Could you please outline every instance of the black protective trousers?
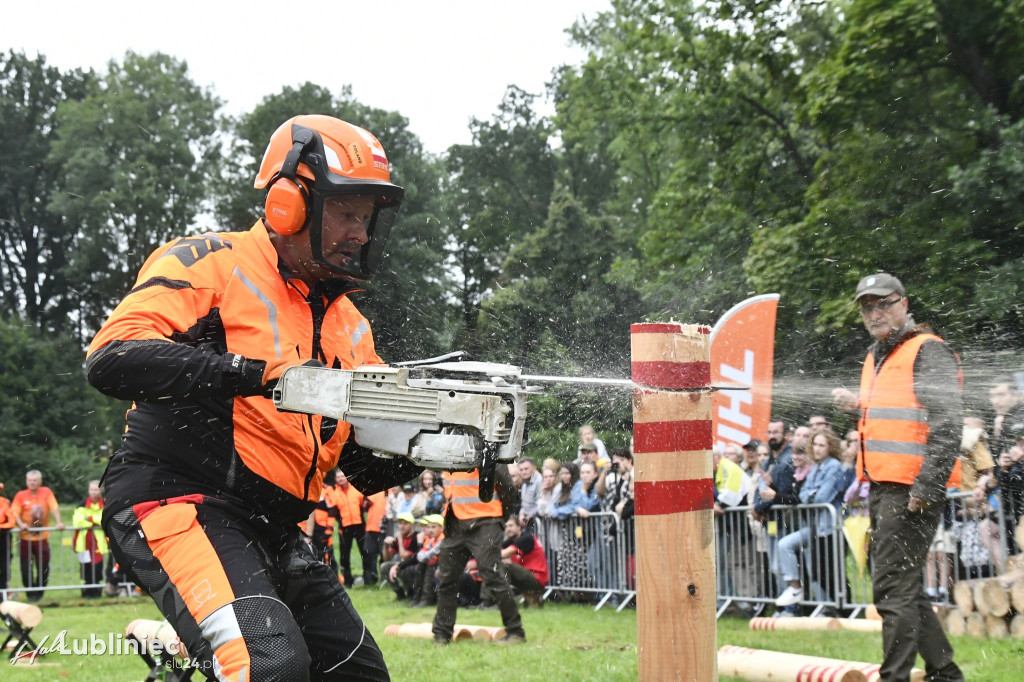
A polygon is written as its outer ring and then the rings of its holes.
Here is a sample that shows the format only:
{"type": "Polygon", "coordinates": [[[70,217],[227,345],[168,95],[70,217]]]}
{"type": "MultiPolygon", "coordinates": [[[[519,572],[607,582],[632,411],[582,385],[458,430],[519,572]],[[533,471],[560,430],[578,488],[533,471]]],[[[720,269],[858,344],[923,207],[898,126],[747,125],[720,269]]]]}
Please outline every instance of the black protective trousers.
{"type": "Polygon", "coordinates": [[[926,557],[942,515],[943,505],[935,505],[918,513],[910,513],[907,508],[911,486],[892,483],[871,483],[869,504],[872,532],[870,550],[873,561],[872,576],[874,603],[883,621],[883,660],[879,678],[884,682],[908,682],[918,652],[926,664],[926,679],[938,682],[963,682],[963,675],[953,660],[953,650],[924,591],[923,579],[926,557]]]}
{"type": "Polygon", "coordinates": [[[297,527],[279,527],[223,501],[191,495],[187,501],[174,501],[151,510],[140,504],[103,518],[114,556],[151,596],[187,648],[187,656],[208,679],[247,682],[325,680],[390,680],[381,652],[353,607],[335,572],[318,558],[297,527]]]}

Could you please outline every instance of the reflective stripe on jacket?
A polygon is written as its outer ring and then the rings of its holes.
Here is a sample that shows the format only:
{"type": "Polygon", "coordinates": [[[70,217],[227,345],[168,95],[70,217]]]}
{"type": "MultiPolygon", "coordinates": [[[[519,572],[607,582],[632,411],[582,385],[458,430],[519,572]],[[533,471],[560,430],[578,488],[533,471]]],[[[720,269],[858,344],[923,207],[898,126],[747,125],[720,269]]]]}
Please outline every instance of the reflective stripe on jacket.
{"type": "MultiPolygon", "coordinates": [[[[914,364],[922,344],[928,341],[943,341],[934,334],[921,333],[907,339],[890,352],[877,369],[873,355],[869,353],[863,365],[860,389],[861,417],[858,428],[861,440],[861,449],[857,462],[858,479],[912,485],[927,455],[927,442],[929,434],[928,413],[918,400],[914,390],[914,364]]],[[[958,457],[946,487],[957,487],[960,483],[960,461],[958,457]]]]}
{"type": "Polygon", "coordinates": [[[470,472],[449,472],[445,474],[444,484],[446,501],[457,519],[465,520],[490,517],[501,518],[503,514],[502,504],[496,495],[489,503],[482,503],[478,497],[479,475],[478,469],[470,472]]]}

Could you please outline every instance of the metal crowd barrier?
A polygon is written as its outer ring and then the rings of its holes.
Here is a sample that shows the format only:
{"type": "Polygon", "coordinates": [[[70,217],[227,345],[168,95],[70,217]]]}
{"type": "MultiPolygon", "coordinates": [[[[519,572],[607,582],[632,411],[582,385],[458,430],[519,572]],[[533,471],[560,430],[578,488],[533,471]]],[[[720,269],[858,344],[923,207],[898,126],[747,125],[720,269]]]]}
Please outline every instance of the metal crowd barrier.
{"type": "Polygon", "coordinates": [[[593,512],[587,518],[573,517],[567,519],[537,518],[537,534],[545,550],[549,574],[548,586],[544,594],[545,600],[556,592],[568,595],[575,593],[592,595],[597,610],[608,604],[615,605],[621,612],[635,597],[633,521],[623,522],[614,512],[593,512]]]}
{"type": "Polygon", "coordinates": [[[22,542],[22,530],[15,528],[0,532],[0,591],[5,600],[16,595],[21,600],[44,596],[47,592],[65,590],[91,590],[99,597],[109,578],[114,578],[118,587],[118,594],[134,596],[133,584],[120,576],[110,576],[108,569],[112,556],[108,553],[104,555],[102,570],[91,570],[83,576],[82,565],[72,546],[75,530],[91,530],[96,527],[74,528],[41,527],[31,531],[26,542],[22,542]],[[44,543],[42,536],[45,532],[49,534],[44,543]]]}
{"type": "MultiPolygon", "coordinates": [[[[865,550],[866,522],[849,522],[831,504],[774,506],[763,523],[752,518],[749,506],[731,508],[715,518],[718,616],[733,606],[748,616],[776,610],[774,602],[788,585],[782,575],[778,543],[791,534],[811,529],[799,545],[798,564],[804,595],[799,605],[815,616],[833,610],[854,617],[872,603],[870,552],[865,550]],[[824,514],[829,532],[818,536],[819,516],[824,514]]],[[[537,532],[548,556],[549,578],[545,599],[555,593],[593,594],[598,608],[617,601],[619,611],[636,598],[634,520],[622,521],[614,513],[595,513],[584,519],[575,517],[566,520],[538,519],[537,532]]],[[[957,581],[997,575],[1008,556],[1012,531],[1006,511],[976,504],[971,493],[951,492],[947,497],[947,508],[929,553],[925,584],[936,603],[951,604],[953,587],[957,581]]]]}

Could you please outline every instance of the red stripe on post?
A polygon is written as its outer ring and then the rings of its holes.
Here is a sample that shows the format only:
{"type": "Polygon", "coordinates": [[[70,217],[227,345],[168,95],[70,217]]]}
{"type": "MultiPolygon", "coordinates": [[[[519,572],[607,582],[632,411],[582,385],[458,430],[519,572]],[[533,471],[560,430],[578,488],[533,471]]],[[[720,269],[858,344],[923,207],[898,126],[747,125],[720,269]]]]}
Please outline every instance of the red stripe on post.
{"type": "MultiPolygon", "coordinates": [[[[681,332],[683,324],[679,323],[635,323],[630,326],[631,334],[650,333],[677,333],[681,332]]],[[[706,326],[696,326],[696,332],[703,334],[711,334],[711,328],[706,326]]]]}
{"type": "Polygon", "coordinates": [[[710,450],[712,446],[712,422],[708,420],[684,420],[682,421],[647,422],[634,422],[634,454],[647,453],[710,450]]]}
{"type": "Polygon", "coordinates": [[[635,512],[636,516],[662,515],[712,509],[714,504],[714,487],[713,482],[711,478],[673,481],[638,481],[634,482],[635,512]]]}
{"type": "Polygon", "coordinates": [[[675,389],[692,389],[709,387],[711,379],[710,362],[703,361],[682,363],[678,362],[658,361],[639,361],[631,363],[631,373],[633,382],[640,385],[654,388],[675,389]]]}

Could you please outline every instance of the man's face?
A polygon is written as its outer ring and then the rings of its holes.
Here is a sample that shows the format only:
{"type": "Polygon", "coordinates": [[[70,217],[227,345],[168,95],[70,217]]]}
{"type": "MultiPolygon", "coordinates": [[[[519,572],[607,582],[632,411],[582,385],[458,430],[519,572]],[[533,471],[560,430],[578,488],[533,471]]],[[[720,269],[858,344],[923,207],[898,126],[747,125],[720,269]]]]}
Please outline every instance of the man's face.
{"type": "MultiPolygon", "coordinates": [[[[349,263],[362,246],[368,241],[367,226],[374,210],[374,202],[371,197],[354,195],[329,197],[325,200],[321,225],[323,258],[333,265],[340,267],[349,263]]],[[[309,228],[292,235],[273,234],[272,241],[280,257],[287,267],[308,285],[337,278],[338,274],[317,261],[313,256],[309,228]]]]}
{"type": "Polygon", "coordinates": [[[725,451],[724,453],[726,457],[738,465],[742,460],[742,450],[736,444],[729,444],[725,446],[725,451]]]}
{"type": "Polygon", "coordinates": [[[766,436],[771,449],[776,451],[782,448],[784,443],[784,422],[770,422],[766,432],[766,436]]]}
{"type": "Polygon", "coordinates": [[[26,474],[26,485],[29,490],[35,492],[41,485],[42,479],[39,474],[26,474]]]}
{"type": "Polygon", "coordinates": [[[519,463],[519,469],[521,477],[524,481],[532,479],[532,478],[536,472],[536,469],[533,463],[529,461],[524,461],[519,463]]]}
{"type": "Polygon", "coordinates": [[[1019,395],[1007,384],[999,384],[991,389],[989,395],[991,405],[997,414],[1002,415],[1006,415],[1019,401],[1019,395]]]}
{"type": "Polygon", "coordinates": [[[887,339],[904,327],[909,320],[907,299],[896,292],[887,296],[865,295],[857,302],[865,327],[873,337],[879,340],[887,339]]]}
{"type": "Polygon", "coordinates": [[[101,492],[100,485],[92,481],[89,485],[88,494],[91,499],[97,502],[101,497],[101,492]]]}
{"type": "Polygon", "coordinates": [[[585,449],[581,451],[581,460],[585,462],[589,462],[594,463],[597,457],[597,453],[596,450],[591,450],[585,449]]]}
{"type": "Polygon", "coordinates": [[[822,415],[812,415],[808,421],[808,425],[812,431],[816,431],[827,428],[828,424],[826,418],[822,415]]]}
{"type": "Polygon", "coordinates": [[[514,517],[510,517],[506,522],[505,527],[505,537],[510,540],[514,540],[520,537],[521,533],[521,529],[517,521],[514,517]]]}
{"type": "Polygon", "coordinates": [[[518,464],[512,462],[507,465],[509,473],[513,482],[514,486],[518,488],[522,484],[522,479],[520,471],[518,464]]]}
{"type": "Polygon", "coordinates": [[[633,462],[628,458],[617,455],[612,456],[613,463],[618,464],[620,471],[630,471],[632,468],[633,462]]]}
{"type": "Polygon", "coordinates": [[[339,469],[335,474],[335,484],[343,488],[347,488],[348,484],[348,480],[344,473],[339,469]]]}
{"type": "Polygon", "coordinates": [[[811,434],[811,429],[807,426],[800,426],[795,429],[793,433],[793,442],[796,442],[800,440],[805,440],[809,438],[811,434]]]}

